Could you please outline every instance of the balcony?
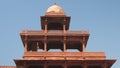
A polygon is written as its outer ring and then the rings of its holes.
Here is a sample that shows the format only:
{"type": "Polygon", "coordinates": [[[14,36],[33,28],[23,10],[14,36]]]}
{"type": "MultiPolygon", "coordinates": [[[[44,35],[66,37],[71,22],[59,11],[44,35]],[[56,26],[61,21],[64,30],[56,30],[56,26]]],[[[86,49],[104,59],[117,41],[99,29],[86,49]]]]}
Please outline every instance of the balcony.
{"type": "Polygon", "coordinates": [[[68,37],[69,35],[76,36],[87,35],[88,37],[89,33],[89,32],[85,30],[77,31],[66,31],[64,34],[63,30],[48,30],[47,33],[43,33],[45,32],[42,30],[35,30],[37,31],[31,30],[23,30],[20,34],[21,36],[28,35],[28,36],[31,35],[29,36],[36,35],[34,36],[41,35],[48,35],[52,36],[50,35],[57,36],[62,36],[66,34],[68,37]]]}
{"type": "Polygon", "coordinates": [[[96,59],[102,60],[106,59],[106,57],[104,53],[105,52],[24,52],[24,54],[23,58],[26,60],[98,60],[96,59]]]}

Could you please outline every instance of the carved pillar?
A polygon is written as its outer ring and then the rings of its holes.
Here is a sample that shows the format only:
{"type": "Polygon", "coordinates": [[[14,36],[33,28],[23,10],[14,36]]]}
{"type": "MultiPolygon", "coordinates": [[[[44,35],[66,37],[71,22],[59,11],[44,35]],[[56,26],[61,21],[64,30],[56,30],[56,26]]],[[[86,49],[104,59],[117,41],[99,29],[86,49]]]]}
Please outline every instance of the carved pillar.
{"type": "Polygon", "coordinates": [[[27,52],[28,50],[28,46],[27,35],[25,38],[24,44],[25,42],[24,46],[25,44],[24,48],[24,51],[27,52]]]}
{"type": "Polygon", "coordinates": [[[63,31],[65,34],[66,31],[66,27],[64,23],[63,25],[63,31]]]}
{"type": "Polygon", "coordinates": [[[44,41],[44,52],[48,51],[47,50],[47,43],[48,42],[44,41]]]}
{"type": "Polygon", "coordinates": [[[44,52],[48,51],[47,50],[47,35],[45,35],[44,40],[44,52]]]}
{"type": "Polygon", "coordinates": [[[107,65],[107,63],[105,62],[102,67],[103,68],[108,68],[107,65]]]}
{"type": "Polygon", "coordinates": [[[83,68],[87,68],[87,65],[85,61],[83,68]]]}
{"type": "Polygon", "coordinates": [[[87,51],[85,49],[85,43],[82,43],[82,52],[83,52],[87,51]]]}
{"type": "Polygon", "coordinates": [[[83,52],[87,51],[85,49],[85,37],[83,37],[82,48],[82,52],[83,52]]]}
{"type": "Polygon", "coordinates": [[[39,42],[37,42],[37,49],[40,49],[39,42]]]}
{"type": "Polygon", "coordinates": [[[66,61],[63,66],[64,68],[68,68],[67,67],[66,61]]]}
{"type": "Polygon", "coordinates": [[[28,68],[29,67],[25,61],[22,63],[24,63],[23,66],[23,68],[28,68]]]}
{"type": "Polygon", "coordinates": [[[66,40],[65,42],[64,40],[63,45],[64,52],[66,52],[66,40]]]}
{"type": "Polygon", "coordinates": [[[64,65],[64,68],[67,68],[67,65],[64,65]]]}
{"type": "Polygon", "coordinates": [[[46,23],[45,25],[45,33],[47,33],[47,27],[48,27],[46,23]]]}
{"type": "Polygon", "coordinates": [[[45,61],[44,68],[47,68],[47,63],[45,61]]]}
{"type": "Polygon", "coordinates": [[[24,51],[27,52],[27,46],[28,46],[26,41],[25,44],[24,51]]]}
{"type": "Polygon", "coordinates": [[[28,33],[26,29],[25,31],[25,33],[26,37],[25,35],[24,46],[24,52],[27,52],[28,50],[28,33]]]}

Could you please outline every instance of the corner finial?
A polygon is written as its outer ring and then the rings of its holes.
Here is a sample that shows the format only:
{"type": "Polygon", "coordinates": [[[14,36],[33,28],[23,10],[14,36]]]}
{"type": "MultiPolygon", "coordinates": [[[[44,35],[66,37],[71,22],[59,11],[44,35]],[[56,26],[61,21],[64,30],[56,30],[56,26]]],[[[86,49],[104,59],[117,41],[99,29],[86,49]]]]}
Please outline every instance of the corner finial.
{"type": "Polygon", "coordinates": [[[57,5],[57,3],[54,3],[54,5],[57,5]]]}

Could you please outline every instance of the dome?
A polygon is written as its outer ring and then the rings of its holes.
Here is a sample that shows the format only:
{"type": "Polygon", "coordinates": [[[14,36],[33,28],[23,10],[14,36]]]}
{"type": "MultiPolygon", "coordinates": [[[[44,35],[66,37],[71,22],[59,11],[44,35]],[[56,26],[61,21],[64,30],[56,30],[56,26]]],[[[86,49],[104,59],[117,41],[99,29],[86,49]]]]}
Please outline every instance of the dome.
{"type": "Polygon", "coordinates": [[[55,4],[48,8],[45,15],[48,16],[52,16],[50,15],[55,16],[53,15],[58,16],[66,16],[66,15],[62,8],[55,3],[55,4]]]}

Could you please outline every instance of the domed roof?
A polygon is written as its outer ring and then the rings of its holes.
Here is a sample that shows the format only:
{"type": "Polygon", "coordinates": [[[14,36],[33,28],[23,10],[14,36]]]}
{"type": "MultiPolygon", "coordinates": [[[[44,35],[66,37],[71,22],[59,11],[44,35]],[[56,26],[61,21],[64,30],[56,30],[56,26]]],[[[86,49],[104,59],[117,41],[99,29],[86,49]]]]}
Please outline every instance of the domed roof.
{"type": "Polygon", "coordinates": [[[66,16],[66,15],[62,8],[55,3],[55,4],[48,8],[45,15],[48,16],[52,16],[50,15],[54,16],[52,15],[59,16],[66,16]]]}

